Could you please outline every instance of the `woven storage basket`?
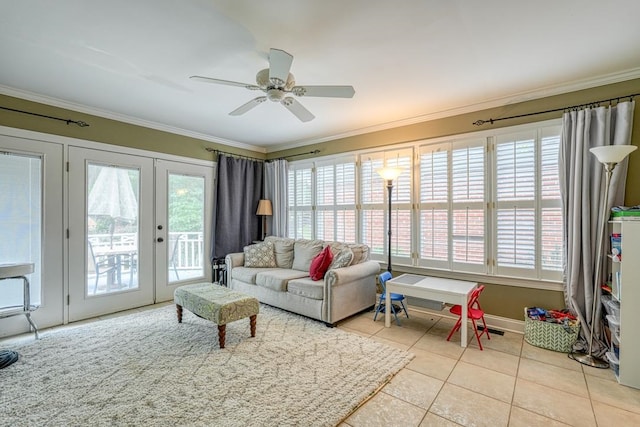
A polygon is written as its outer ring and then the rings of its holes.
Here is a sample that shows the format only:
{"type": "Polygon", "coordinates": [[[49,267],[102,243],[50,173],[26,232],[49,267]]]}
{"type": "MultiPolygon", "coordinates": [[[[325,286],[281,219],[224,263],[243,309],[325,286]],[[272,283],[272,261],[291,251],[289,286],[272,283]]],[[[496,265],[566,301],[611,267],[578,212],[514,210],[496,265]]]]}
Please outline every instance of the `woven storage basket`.
{"type": "Polygon", "coordinates": [[[559,352],[568,353],[572,351],[572,347],[578,337],[579,329],[579,321],[569,326],[572,332],[568,332],[562,324],[550,323],[543,321],[531,319],[527,314],[527,309],[525,306],[524,313],[525,322],[524,327],[524,337],[525,341],[532,345],[543,348],[559,352]]]}

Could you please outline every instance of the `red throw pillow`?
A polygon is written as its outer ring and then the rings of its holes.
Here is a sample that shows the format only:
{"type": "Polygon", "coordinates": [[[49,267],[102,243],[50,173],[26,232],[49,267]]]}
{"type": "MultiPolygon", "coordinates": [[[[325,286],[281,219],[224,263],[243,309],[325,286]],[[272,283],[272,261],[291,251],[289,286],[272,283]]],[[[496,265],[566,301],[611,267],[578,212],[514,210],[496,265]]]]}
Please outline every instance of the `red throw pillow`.
{"type": "Polygon", "coordinates": [[[310,267],[310,276],[312,280],[317,281],[323,279],[326,272],[333,259],[333,255],[329,246],[326,246],[312,261],[310,267]]]}

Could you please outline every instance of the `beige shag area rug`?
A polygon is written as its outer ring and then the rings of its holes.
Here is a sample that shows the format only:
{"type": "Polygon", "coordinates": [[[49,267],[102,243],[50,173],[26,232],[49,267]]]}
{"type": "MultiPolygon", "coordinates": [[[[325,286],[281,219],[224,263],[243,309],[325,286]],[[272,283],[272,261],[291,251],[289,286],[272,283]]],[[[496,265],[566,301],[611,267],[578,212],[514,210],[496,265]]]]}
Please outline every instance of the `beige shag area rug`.
{"type": "Polygon", "coordinates": [[[328,328],[322,323],[263,305],[258,317],[256,338],[250,338],[248,318],[227,325],[226,349],[218,349],[217,326],[186,311],[181,325],[177,323],[174,305],[43,333],[40,340],[16,344],[11,349],[20,352],[19,361],[0,371],[0,425],[27,426],[335,426],[410,361],[411,354],[335,328],[328,328]]]}

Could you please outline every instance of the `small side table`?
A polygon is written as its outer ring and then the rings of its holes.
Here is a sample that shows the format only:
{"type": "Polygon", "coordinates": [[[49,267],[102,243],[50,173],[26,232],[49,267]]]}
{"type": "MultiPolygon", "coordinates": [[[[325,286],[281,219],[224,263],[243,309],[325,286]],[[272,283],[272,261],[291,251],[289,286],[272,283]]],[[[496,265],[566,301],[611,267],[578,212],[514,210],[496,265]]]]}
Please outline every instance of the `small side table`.
{"type": "Polygon", "coordinates": [[[13,279],[23,279],[23,306],[14,306],[0,307],[0,318],[10,317],[12,316],[24,314],[29,322],[31,328],[35,333],[36,340],[39,338],[38,329],[31,316],[31,312],[37,309],[39,307],[30,304],[30,284],[26,275],[33,273],[34,269],[34,263],[15,263],[11,264],[0,264],[0,280],[13,279]]]}

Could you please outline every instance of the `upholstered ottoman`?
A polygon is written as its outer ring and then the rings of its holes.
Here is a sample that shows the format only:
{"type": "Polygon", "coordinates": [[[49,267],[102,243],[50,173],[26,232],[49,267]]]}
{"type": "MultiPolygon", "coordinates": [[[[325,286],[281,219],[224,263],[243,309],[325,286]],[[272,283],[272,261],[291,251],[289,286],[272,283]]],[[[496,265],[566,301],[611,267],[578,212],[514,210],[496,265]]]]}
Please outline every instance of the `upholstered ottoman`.
{"type": "Polygon", "coordinates": [[[183,308],[188,310],[200,317],[209,320],[218,325],[218,338],[220,348],[225,348],[226,324],[238,320],[249,317],[251,337],[255,337],[257,315],[259,311],[259,301],[255,298],[213,283],[201,283],[182,286],[174,290],[174,300],[177,312],[178,322],[182,323],[182,314],[183,308]]]}

